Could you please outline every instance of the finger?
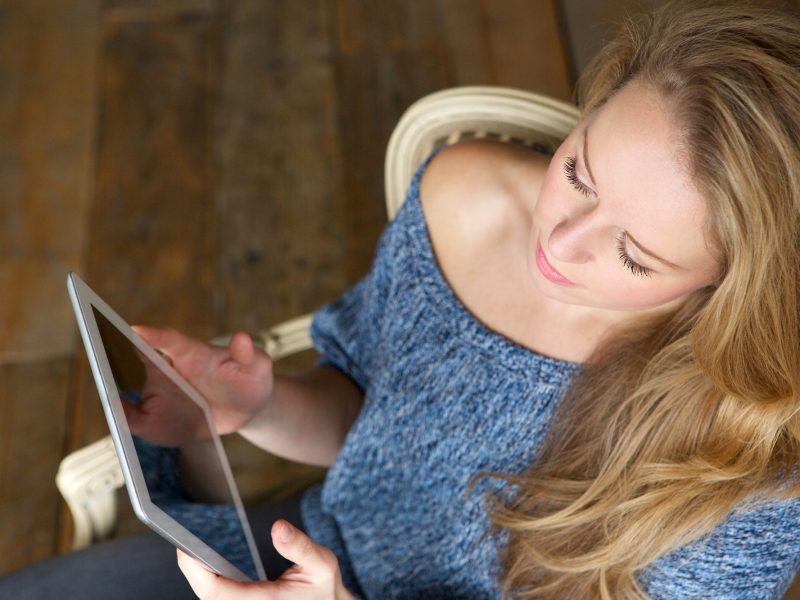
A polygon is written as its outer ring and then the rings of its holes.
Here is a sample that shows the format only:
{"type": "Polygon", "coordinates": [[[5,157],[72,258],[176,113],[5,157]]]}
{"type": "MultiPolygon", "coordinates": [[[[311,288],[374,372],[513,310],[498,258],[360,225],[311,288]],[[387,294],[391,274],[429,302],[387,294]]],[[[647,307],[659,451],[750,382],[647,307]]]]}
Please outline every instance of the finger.
{"type": "Polygon", "coordinates": [[[154,341],[158,336],[161,330],[157,328],[143,325],[136,324],[131,326],[131,329],[138,335],[144,339],[149,342],[154,341]]]}
{"type": "Polygon", "coordinates": [[[178,565],[195,593],[201,599],[213,597],[211,595],[216,589],[218,576],[210,572],[200,563],[196,560],[190,557],[178,549],[177,554],[178,565]]]}
{"type": "Polygon", "coordinates": [[[229,345],[229,350],[234,361],[243,365],[248,366],[252,365],[255,360],[255,349],[251,338],[247,333],[237,332],[231,338],[229,345]]]}
{"type": "Polygon", "coordinates": [[[317,576],[331,575],[337,571],[338,564],[334,555],[330,550],[313,542],[307,535],[284,520],[278,520],[273,526],[271,531],[273,544],[278,552],[284,557],[293,562],[305,572],[317,576]]]}
{"type": "Polygon", "coordinates": [[[135,325],[131,328],[152,347],[163,351],[171,355],[170,350],[178,347],[186,342],[188,338],[174,329],[165,329],[139,325],[135,325]]]}
{"type": "Polygon", "coordinates": [[[233,581],[212,573],[200,562],[178,549],[177,553],[178,565],[186,578],[195,594],[202,600],[209,600],[233,598],[237,600],[268,600],[273,597],[266,585],[272,585],[265,582],[261,584],[249,584],[233,581]]]}

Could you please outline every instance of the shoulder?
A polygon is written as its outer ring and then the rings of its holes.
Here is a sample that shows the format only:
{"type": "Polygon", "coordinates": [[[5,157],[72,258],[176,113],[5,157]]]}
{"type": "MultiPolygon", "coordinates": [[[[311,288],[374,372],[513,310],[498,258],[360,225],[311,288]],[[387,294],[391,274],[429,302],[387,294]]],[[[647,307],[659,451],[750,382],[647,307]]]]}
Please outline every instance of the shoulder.
{"type": "Polygon", "coordinates": [[[530,150],[505,143],[486,140],[471,140],[456,144],[443,150],[431,161],[420,183],[420,200],[432,235],[437,235],[441,244],[457,243],[461,245],[475,242],[491,234],[502,235],[503,229],[513,220],[512,215],[520,210],[521,204],[530,202],[531,194],[535,194],[544,176],[548,159],[530,150]]]}
{"type": "Polygon", "coordinates": [[[640,579],[649,593],[655,597],[779,598],[789,585],[797,571],[800,554],[800,499],[770,501],[734,511],[708,536],[676,550],[655,562],[644,571],[640,579]]]}

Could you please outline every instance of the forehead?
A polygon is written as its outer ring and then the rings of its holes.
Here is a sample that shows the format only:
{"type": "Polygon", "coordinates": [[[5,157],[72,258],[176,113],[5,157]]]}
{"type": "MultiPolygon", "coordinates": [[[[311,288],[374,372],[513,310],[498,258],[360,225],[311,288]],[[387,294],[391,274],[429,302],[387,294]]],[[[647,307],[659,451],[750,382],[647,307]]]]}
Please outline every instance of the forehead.
{"type": "Polygon", "coordinates": [[[686,268],[698,268],[706,264],[709,254],[704,233],[707,220],[707,203],[694,185],[681,158],[680,132],[657,94],[637,82],[623,88],[585,122],[583,131],[588,133],[588,155],[599,197],[618,223],[646,246],[667,259],[686,268]]]}

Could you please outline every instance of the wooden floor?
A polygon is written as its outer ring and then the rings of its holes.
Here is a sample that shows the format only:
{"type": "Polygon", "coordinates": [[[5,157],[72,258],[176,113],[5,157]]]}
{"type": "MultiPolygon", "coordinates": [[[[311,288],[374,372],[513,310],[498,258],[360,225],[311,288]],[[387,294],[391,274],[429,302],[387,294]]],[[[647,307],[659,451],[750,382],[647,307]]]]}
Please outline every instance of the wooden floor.
{"type": "MultiPolygon", "coordinates": [[[[174,327],[203,338],[237,329],[255,330],[310,311],[339,295],[366,272],[385,221],[382,160],[390,132],[405,108],[425,94],[451,86],[477,84],[512,86],[570,100],[575,77],[609,30],[609,23],[630,9],[656,2],[639,0],[593,3],[571,0],[0,0],[0,315],[0,574],[69,549],[70,521],[53,483],[59,460],[69,452],[106,435],[107,430],[69,306],[65,284],[67,271],[75,270],[128,321],[174,327]]],[[[227,440],[236,476],[247,501],[320,478],[321,471],[288,464],[235,439],[227,440]]],[[[279,373],[310,367],[316,357],[310,352],[277,365],[279,373]]],[[[128,508],[123,510],[121,533],[139,529],[128,508]]]]}

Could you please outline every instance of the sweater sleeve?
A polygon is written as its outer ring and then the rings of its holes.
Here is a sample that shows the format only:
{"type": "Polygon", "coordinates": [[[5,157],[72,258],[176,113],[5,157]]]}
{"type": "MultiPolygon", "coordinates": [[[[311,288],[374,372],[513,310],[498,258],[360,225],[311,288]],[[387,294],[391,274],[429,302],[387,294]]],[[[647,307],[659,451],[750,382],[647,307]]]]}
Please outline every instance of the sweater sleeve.
{"type": "Polygon", "coordinates": [[[422,176],[430,163],[442,149],[433,151],[418,167],[410,183],[405,202],[380,236],[370,272],[353,287],[335,300],[319,309],[314,316],[310,331],[313,347],[322,355],[316,365],[334,366],[352,379],[364,393],[373,375],[373,368],[380,365],[380,345],[387,305],[393,301],[402,302],[392,289],[404,287],[403,278],[408,276],[399,265],[402,255],[408,256],[409,225],[414,230],[414,208],[408,198],[418,198],[422,176]]]}
{"type": "Polygon", "coordinates": [[[779,600],[790,585],[800,565],[800,499],[766,503],[734,513],[707,538],[684,547],[662,558],[640,575],[640,582],[654,600],[694,599],[737,600],[779,600]]]}
{"type": "Polygon", "coordinates": [[[350,289],[333,301],[317,310],[312,321],[311,334],[313,347],[321,356],[316,365],[334,366],[353,380],[364,393],[377,363],[381,329],[392,282],[392,259],[397,219],[385,228],[379,240],[375,257],[370,271],[350,289]]]}

